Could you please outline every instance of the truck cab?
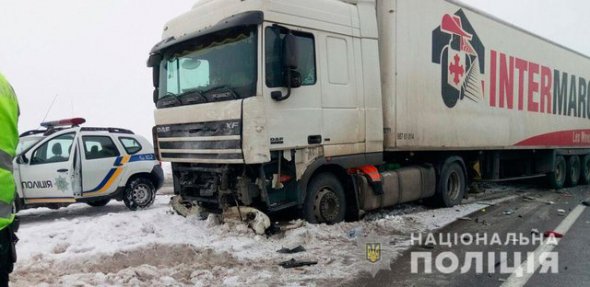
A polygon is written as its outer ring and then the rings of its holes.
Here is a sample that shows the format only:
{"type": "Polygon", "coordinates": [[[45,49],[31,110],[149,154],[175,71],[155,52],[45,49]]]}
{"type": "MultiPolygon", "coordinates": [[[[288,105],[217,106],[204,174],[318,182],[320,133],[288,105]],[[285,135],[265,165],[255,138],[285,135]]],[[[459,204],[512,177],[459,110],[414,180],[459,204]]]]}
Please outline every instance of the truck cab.
{"type": "Polygon", "coordinates": [[[236,204],[254,206],[270,212],[293,207],[315,209],[325,205],[326,211],[306,216],[310,221],[333,222],[344,220],[345,196],[350,205],[355,201],[347,186],[351,181],[346,169],[383,163],[383,122],[375,1],[318,1],[219,0],[198,2],[191,11],[170,21],[164,29],[162,41],[153,47],[147,65],[153,69],[155,114],[156,125],[153,130],[156,153],[162,161],[172,162],[175,192],[187,200],[213,210],[236,204]],[[323,178],[336,183],[335,192],[306,192],[314,178],[323,178]]]}
{"type": "Polygon", "coordinates": [[[31,207],[44,206],[55,208],[78,202],[84,202],[92,206],[105,206],[111,199],[123,200],[126,206],[132,210],[149,207],[154,201],[156,192],[163,184],[163,174],[160,162],[155,159],[153,147],[146,139],[128,130],[117,128],[104,128],[80,127],[85,121],[81,118],[42,123],[43,129],[28,131],[21,135],[14,164],[15,181],[17,189],[16,209],[31,207]]]}

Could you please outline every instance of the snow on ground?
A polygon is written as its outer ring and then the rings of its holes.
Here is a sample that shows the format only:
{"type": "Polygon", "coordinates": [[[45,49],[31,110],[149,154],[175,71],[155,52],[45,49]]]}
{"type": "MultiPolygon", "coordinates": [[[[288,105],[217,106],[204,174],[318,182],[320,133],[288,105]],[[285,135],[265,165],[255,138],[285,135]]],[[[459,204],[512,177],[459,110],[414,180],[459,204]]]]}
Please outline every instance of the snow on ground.
{"type": "Polygon", "coordinates": [[[137,212],[128,211],[121,202],[113,202],[101,208],[78,204],[56,210],[44,208],[25,210],[19,213],[22,223],[18,235],[21,239],[17,246],[19,260],[11,277],[12,286],[220,286],[332,285],[346,281],[362,271],[370,271],[376,267],[365,259],[365,245],[358,243],[370,237],[382,243],[383,261],[393,259],[407,247],[411,232],[424,232],[439,228],[461,217],[487,206],[480,203],[473,203],[451,208],[429,210],[418,205],[405,205],[388,211],[369,214],[364,220],[333,225],[309,225],[303,222],[301,227],[268,237],[256,235],[247,226],[234,222],[217,225],[193,217],[185,218],[175,214],[168,205],[170,196],[160,194],[151,208],[137,212]],[[317,265],[292,269],[284,269],[276,264],[292,258],[318,261],[317,265]],[[275,251],[283,247],[291,248],[300,244],[306,248],[305,252],[293,254],[280,254],[275,251]]]}

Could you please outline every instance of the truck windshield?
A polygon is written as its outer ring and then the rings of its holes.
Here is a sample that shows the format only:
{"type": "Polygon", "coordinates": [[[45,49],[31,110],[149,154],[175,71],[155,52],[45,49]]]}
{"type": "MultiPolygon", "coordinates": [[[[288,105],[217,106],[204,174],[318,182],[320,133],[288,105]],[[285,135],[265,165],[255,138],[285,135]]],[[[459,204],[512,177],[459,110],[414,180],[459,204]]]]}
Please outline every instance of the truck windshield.
{"type": "Polygon", "coordinates": [[[164,54],[164,59],[160,66],[160,80],[158,108],[237,99],[255,96],[257,76],[257,26],[251,26],[242,28],[234,28],[201,37],[190,42],[181,44],[164,54]]]}

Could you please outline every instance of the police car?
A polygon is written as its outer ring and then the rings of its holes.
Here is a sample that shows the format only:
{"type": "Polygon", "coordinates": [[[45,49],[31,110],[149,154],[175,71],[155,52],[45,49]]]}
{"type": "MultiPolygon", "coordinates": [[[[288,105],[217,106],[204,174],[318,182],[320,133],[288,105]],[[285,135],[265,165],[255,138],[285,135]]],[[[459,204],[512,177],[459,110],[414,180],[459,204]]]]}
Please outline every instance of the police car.
{"type": "Polygon", "coordinates": [[[86,121],[82,118],[69,119],[42,123],[42,129],[25,132],[21,135],[16,157],[13,166],[17,191],[15,206],[17,210],[30,207],[44,206],[56,208],[78,202],[83,202],[93,206],[105,206],[111,199],[122,200],[129,209],[134,210],[148,207],[153,204],[157,190],[162,186],[164,176],[160,162],[156,159],[152,145],[144,138],[124,129],[112,128],[79,127],[86,121]]]}

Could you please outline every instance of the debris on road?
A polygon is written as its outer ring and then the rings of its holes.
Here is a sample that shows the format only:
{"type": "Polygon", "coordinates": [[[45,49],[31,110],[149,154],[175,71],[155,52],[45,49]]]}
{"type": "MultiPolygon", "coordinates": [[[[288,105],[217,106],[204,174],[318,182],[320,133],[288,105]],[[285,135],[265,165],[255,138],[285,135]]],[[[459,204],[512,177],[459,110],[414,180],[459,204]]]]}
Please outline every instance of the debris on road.
{"type": "Polygon", "coordinates": [[[303,261],[295,260],[293,257],[293,259],[286,261],[280,262],[279,265],[286,269],[291,268],[301,267],[306,266],[316,265],[317,263],[317,261],[303,261]]]}
{"type": "Polygon", "coordinates": [[[521,197],[524,198],[522,199],[529,201],[536,201],[544,203],[548,205],[552,205],[556,203],[553,201],[548,201],[533,197],[529,195],[525,195],[521,197]]]}
{"type": "Polygon", "coordinates": [[[469,217],[459,217],[456,219],[460,220],[467,221],[472,221],[473,219],[469,217]]]}
{"type": "Polygon", "coordinates": [[[557,213],[562,216],[566,214],[566,211],[563,209],[559,209],[558,208],[557,213]]]}
{"type": "Polygon", "coordinates": [[[278,253],[289,254],[297,253],[306,251],[306,249],[301,245],[299,245],[293,248],[286,248],[284,247],[276,251],[278,252],[278,253]]]}
{"type": "Polygon", "coordinates": [[[266,214],[259,210],[251,207],[241,206],[235,206],[227,209],[223,214],[224,221],[228,219],[240,220],[247,223],[250,228],[255,231],[256,234],[261,235],[265,234],[265,231],[270,227],[271,223],[270,218],[266,214]]]}
{"type": "MultiPolygon", "coordinates": [[[[295,220],[295,221],[288,224],[289,225],[280,226],[279,230],[283,232],[286,231],[296,229],[304,226],[305,222],[306,221],[300,220],[295,220]]],[[[278,225],[278,224],[279,223],[275,224],[278,225]]]]}
{"type": "Polygon", "coordinates": [[[544,237],[548,237],[561,238],[563,237],[563,234],[553,231],[547,231],[544,233],[544,237]]]}
{"type": "Polygon", "coordinates": [[[348,231],[347,236],[349,239],[353,239],[356,238],[363,233],[363,229],[360,225],[359,227],[356,227],[348,231]]]}
{"type": "Polygon", "coordinates": [[[515,212],[514,211],[513,209],[510,209],[506,210],[502,213],[505,215],[511,215],[515,212]]]}

